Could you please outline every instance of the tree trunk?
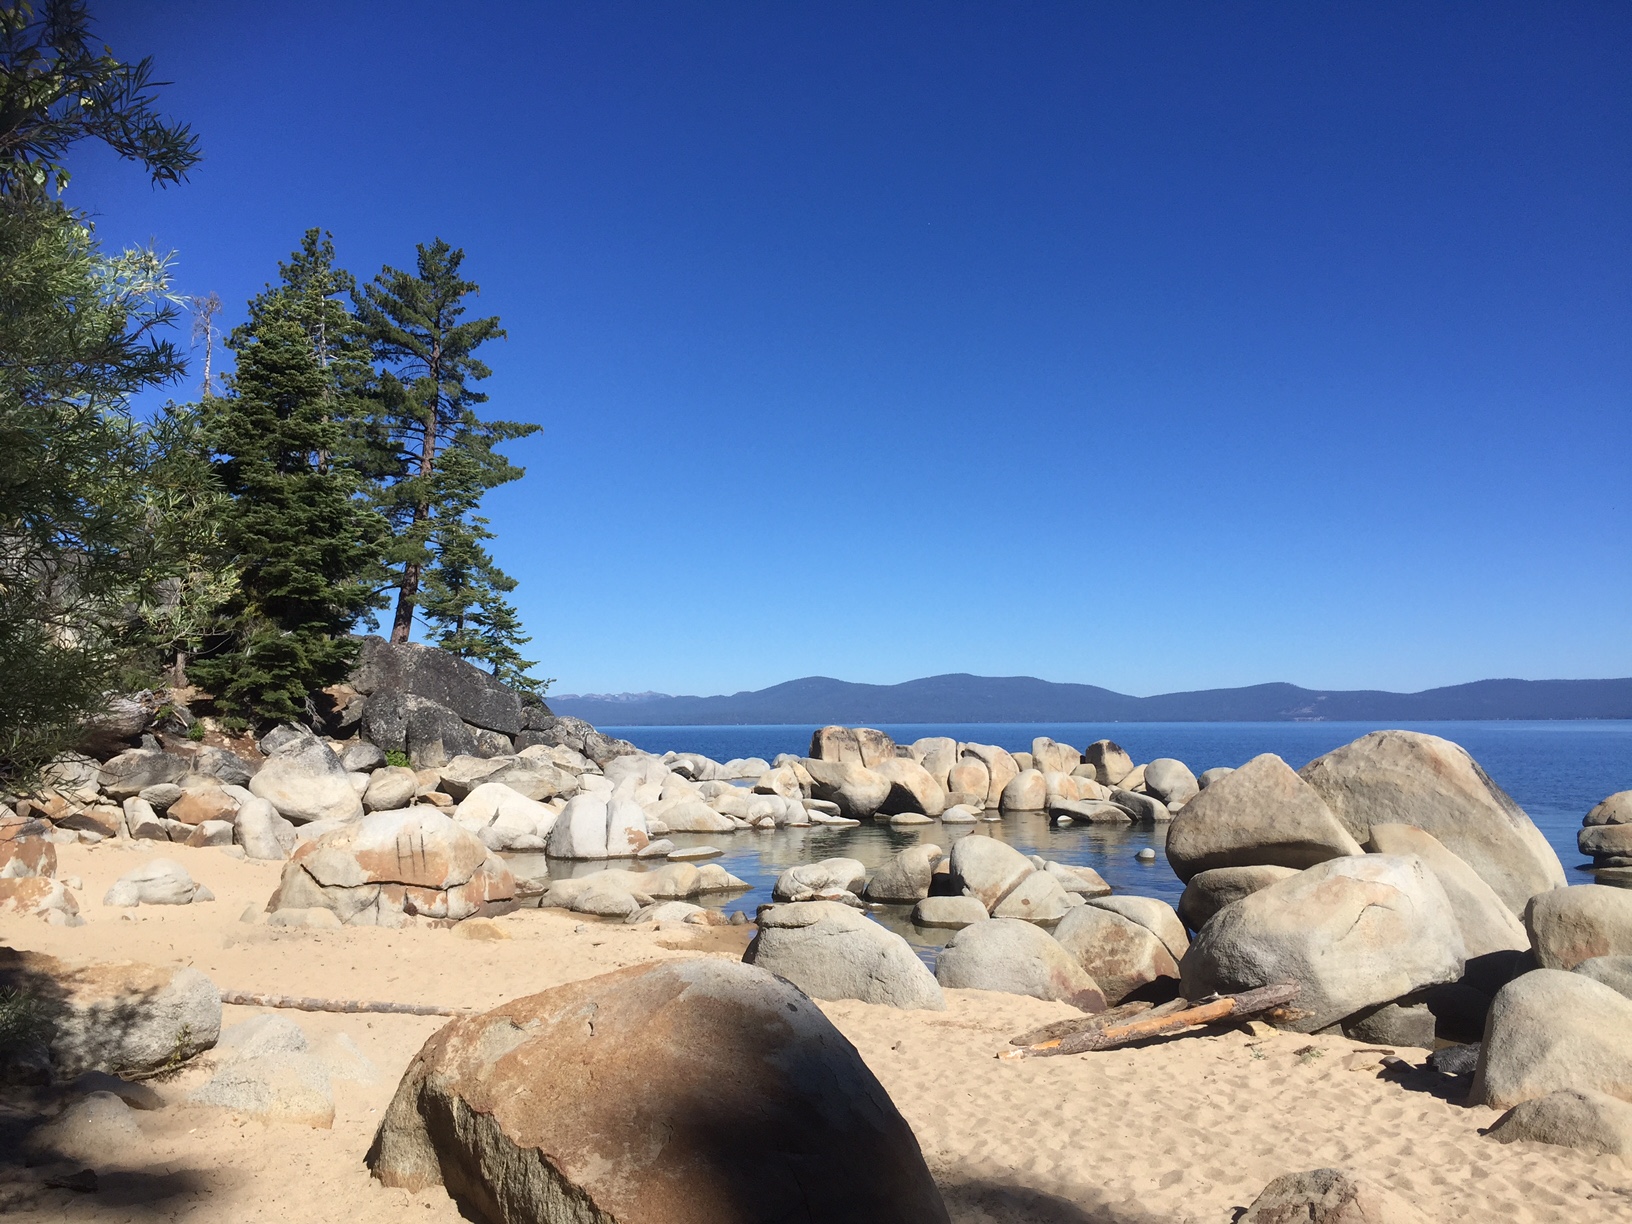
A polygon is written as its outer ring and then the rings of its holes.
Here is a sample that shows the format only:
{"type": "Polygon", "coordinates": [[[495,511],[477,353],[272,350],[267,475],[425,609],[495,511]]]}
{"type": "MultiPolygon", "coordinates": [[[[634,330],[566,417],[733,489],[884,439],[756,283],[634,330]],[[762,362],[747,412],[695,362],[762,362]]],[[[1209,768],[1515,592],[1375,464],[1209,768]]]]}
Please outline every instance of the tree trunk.
{"type": "MultiPolygon", "coordinates": [[[[428,481],[434,471],[437,437],[437,412],[440,402],[441,352],[439,343],[433,342],[432,351],[428,364],[428,376],[433,389],[433,397],[427,417],[423,423],[418,475],[422,481],[428,481]]],[[[390,640],[395,645],[409,642],[422,569],[418,562],[410,561],[405,563],[390,640]]],[[[431,507],[428,500],[416,504],[412,527],[418,528],[429,519],[431,507]]]]}
{"type": "Polygon", "coordinates": [[[416,597],[419,585],[420,567],[416,562],[405,563],[390,639],[392,644],[403,644],[409,641],[416,597]]]}

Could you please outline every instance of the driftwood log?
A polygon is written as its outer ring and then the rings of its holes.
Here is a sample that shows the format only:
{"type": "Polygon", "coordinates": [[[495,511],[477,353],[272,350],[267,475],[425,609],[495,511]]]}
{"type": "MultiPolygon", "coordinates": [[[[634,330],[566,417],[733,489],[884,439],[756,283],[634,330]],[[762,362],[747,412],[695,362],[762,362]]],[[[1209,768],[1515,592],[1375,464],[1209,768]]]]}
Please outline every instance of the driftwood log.
{"type": "Polygon", "coordinates": [[[345,1000],[290,996],[230,990],[222,990],[221,1003],[226,1004],[300,1010],[311,1012],[362,1013],[380,1013],[425,1016],[454,1016],[468,1014],[471,1009],[428,1005],[359,1000],[345,1000]]]}
{"type": "Polygon", "coordinates": [[[1229,995],[1216,996],[1197,1001],[1177,1000],[1154,1008],[1145,1004],[1129,1004],[1080,1020],[1064,1021],[1013,1039],[1016,1048],[1001,1052],[998,1057],[1008,1060],[1072,1054],[1112,1049],[1141,1040],[1176,1033],[1228,1019],[1241,1019],[1285,1006],[1297,996],[1300,987],[1295,983],[1283,983],[1229,995]]]}

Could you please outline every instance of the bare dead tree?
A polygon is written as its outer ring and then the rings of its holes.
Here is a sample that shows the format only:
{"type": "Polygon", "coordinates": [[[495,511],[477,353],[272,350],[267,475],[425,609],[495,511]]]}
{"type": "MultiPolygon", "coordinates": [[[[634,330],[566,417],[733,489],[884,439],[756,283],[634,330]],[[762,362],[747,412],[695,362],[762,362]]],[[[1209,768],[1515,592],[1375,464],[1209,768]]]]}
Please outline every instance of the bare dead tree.
{"type": "Polygon", "coordinates": [[[206,297],[194,296],[188,299],[193,316],[192,340],[195,345],[202,340],[205,346],[201,397],[208,397],[214,394],[212,368],[213,348],[218,331],[216,320],[222,308],[218,294],[212,291],[206,297]]]}

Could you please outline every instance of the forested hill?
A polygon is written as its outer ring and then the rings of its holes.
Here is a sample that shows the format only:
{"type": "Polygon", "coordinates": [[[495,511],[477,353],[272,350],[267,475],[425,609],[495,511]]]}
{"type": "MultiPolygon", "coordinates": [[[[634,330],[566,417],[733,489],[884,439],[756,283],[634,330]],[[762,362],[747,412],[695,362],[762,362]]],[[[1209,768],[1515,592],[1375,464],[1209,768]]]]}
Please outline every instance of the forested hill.
{"type": "Polygon", "coordinates": [[[607,725],[856,724],[919,723],[1169,721],[1396,721],[1632,718],[1632,678],[1593,680],[1488,680],[1409,693],[1310,690],[1282,683],[1136,697],[1089,685],[1051,682],[1031,677],[986,677],[952,673],[890,685],[857,684],[825,677],[806,677],[757,691],[707,697],[649,694],[550,698],[554,711],[607,725]]]}

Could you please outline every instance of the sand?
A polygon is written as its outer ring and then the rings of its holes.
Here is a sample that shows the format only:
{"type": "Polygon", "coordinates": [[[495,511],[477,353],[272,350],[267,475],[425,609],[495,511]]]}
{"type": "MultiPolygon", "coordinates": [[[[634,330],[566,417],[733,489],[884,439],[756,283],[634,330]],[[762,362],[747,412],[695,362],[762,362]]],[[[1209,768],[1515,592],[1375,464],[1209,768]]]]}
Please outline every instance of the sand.
{"type": "MultiPolygon", "coordinates": [[[[1374,1180],[1417,1205],[1432,1221],[1632,1221],[1632,1165],[1539,1144],[1499,1144],[1480,1134],[1499,1114],[1448,1100],[1428,1073],[1379,1072],[1367,1048],[1341,1039],[1230,1031],[1129,1050],[1012,1063],[994,1058],[1015,1033],[1074,1013],[1062,1005],[985,992],[949,991],[945,1013],[906,1012],[847,1001],[822,1005],[879,1077],[914,1130],[957,1224],[1128,1224],[1230,1221],[1272,1177],[1289,1171],[1337,1165],[1374,1180]]],[[[79,878],[84,927],[56,929],[32,918],[0,917],[0,943],[76,961],[135,959],[197,967],[226,989],[481,1007],[629,964],[680,956],[741,954],[745,928],[700,931],[698,938],[546,911],[524,911],[493,922],[509,939],[472,939],[445,929],[284,931],[239,921],[243,910],[265,904],[280,865],[238,861],[217,850],[109,843],[59,848],[60,875],[79,878]],[[160,853],[178,860],[217,894],[214,903],[115,912],[99,904],[115,877],[160,853]]],[[[21,1221],[273,1221],[284,1224],[459,1221],[460,1215],[439,1188],[416,1195],[378,1187],[361,1166],[376,1123],[410,1057],[442,1021],[434,1017],[286,1013],[313,1035],[346,1032],[381,1071],[374,1084],[337,1083],[333,1130],[258,1121],[185,1103],[187,1093],[209,1076],[207,1064],[156,1085],[167,1107],[137,1114],[143,1137],[96,1162],[101,1187],[95,1195],[0,1181],[0,1210],[21,1221]]],[[[228,1006],[223,1022],[236,1023],[259,1009],[228,1006]]],[[[1425,1052],[1401,1050],[1415,1064],[1425,1052]]]]}

